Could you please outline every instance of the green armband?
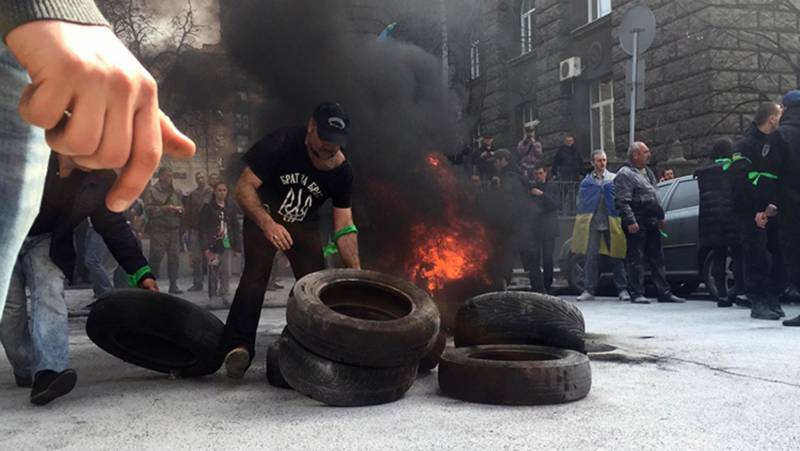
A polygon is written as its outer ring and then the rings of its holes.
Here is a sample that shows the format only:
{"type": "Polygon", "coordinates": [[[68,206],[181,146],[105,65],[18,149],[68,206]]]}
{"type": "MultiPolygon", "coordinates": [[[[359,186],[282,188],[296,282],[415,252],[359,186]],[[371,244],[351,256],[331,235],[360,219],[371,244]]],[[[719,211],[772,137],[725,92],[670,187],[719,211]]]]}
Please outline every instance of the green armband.
{"type": "Polygon", "coordinates": [[[767,172],[760,172],[754,171],[748,173],[748,179],[751,180],[754,186],[758,186],[759,182],[762,177],[773,180],[778,180],[779,177],[777,175],[767,172]]]}
{"type": "Polygon", "coordinates": [[[152,273],[152,268],[148,265],[144,265],[146,266],[141,267],[137,272],[132,275],[128,275],[128,280],[129,286],[134,288],[139,286],[139,284],[144,276],[149,273],[152,273]]]}
{"type": "Polygon", "coordinates": [[[667,238],[670,236],[667,233],[662,230],[660,230],[660,234],[663,238],[667,238]]]}
{"type": "Polygon", "coordinates": [[[360,233],[354,223],[335,232],[333,239],[322,249],[324,257],[328,257],[334,255],[338,253],[338,246],[336,245],[336,241],[343,236],[349,234],[356,233],[360,233]]]}

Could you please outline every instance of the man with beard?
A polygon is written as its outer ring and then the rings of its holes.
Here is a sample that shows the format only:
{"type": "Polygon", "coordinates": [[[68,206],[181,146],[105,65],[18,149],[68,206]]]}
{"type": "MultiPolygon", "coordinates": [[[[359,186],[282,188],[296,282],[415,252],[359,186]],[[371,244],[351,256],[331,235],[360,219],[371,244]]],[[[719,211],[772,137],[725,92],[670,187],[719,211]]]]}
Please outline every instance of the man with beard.
{"type": "Polygon", "coordinates": [[[254,145],[243,157],[246,166],[236,185],[236,198],[245,215],[243,226],[244,269],[226,323],[222,344],[227,375],[232,378],[242,378],[253,359],[257,329],[274,255],[280,249],[289,259],[296,279],[324,268],[324,263],[317,210],[330,198],[333,204],[333,224],[336,231],[335,242],[345,265],[360,270],[356,228],[353,222],[351,209],[352,169],[341,150],[347,146],[350,121],[338,103],[324,102],[317,107],[307,125],[278,129],[254,145]]]}

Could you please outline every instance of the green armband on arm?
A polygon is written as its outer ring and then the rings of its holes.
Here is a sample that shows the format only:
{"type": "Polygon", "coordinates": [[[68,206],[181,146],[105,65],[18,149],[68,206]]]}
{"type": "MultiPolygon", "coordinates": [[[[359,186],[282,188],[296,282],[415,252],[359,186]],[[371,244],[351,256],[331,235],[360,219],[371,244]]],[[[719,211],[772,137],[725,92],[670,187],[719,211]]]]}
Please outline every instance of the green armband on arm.
{"type": "Polygon", "coordinates": [[[355,225],[351,224],[335,232],[333,239],[325,246],[323,248],[323,256],[328,257],[334,255],[338,253],[338,248],[336,242],[340,238],[345,235],[355,233],[360,233],[355,225]]]}
{"type": "Polygon", "coordinates": [[[758,186],[759,182],[762,177],[773,180],[777,180],[780,178],[776,175],[768,172],[760,172],[754,171],[748,173],[748,179],[751,180],[754,186],[758,186]]]}
{"type": "Polygon", "coordinates": [[[134,274],[128,276],[128,280],[129,286],[133,288],[138,287],[140,283],[144,276],[153,272],[151,267],[148,264],[142,267],[134,274]]]}

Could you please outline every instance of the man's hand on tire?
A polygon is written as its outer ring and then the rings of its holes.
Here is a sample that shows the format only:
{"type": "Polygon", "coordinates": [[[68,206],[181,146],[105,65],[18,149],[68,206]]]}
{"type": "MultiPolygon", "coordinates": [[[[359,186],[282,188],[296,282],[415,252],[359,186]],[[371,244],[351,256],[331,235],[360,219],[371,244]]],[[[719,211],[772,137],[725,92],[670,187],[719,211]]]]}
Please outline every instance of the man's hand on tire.
{"type": "Polygon", "coordinates": [[[140,288],[144,289],[149,291],[158,292],[160,291],[158,286],[156,280],[151,278],[146,278],[140,282],[140,288]]]}

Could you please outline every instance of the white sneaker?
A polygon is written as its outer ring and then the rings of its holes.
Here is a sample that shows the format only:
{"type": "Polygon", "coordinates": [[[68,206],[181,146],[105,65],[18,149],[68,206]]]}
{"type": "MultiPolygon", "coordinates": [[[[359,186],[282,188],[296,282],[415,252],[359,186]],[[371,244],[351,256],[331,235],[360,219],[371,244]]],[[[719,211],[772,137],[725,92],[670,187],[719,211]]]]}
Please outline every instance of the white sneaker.
{"type": "Polygon", "coordinates": [[[576,301],[581,302],[588,301],[592,301],[595,299],[593,295],[587,291],[583,291],[581,295],[576,298],[576,301]]]}

